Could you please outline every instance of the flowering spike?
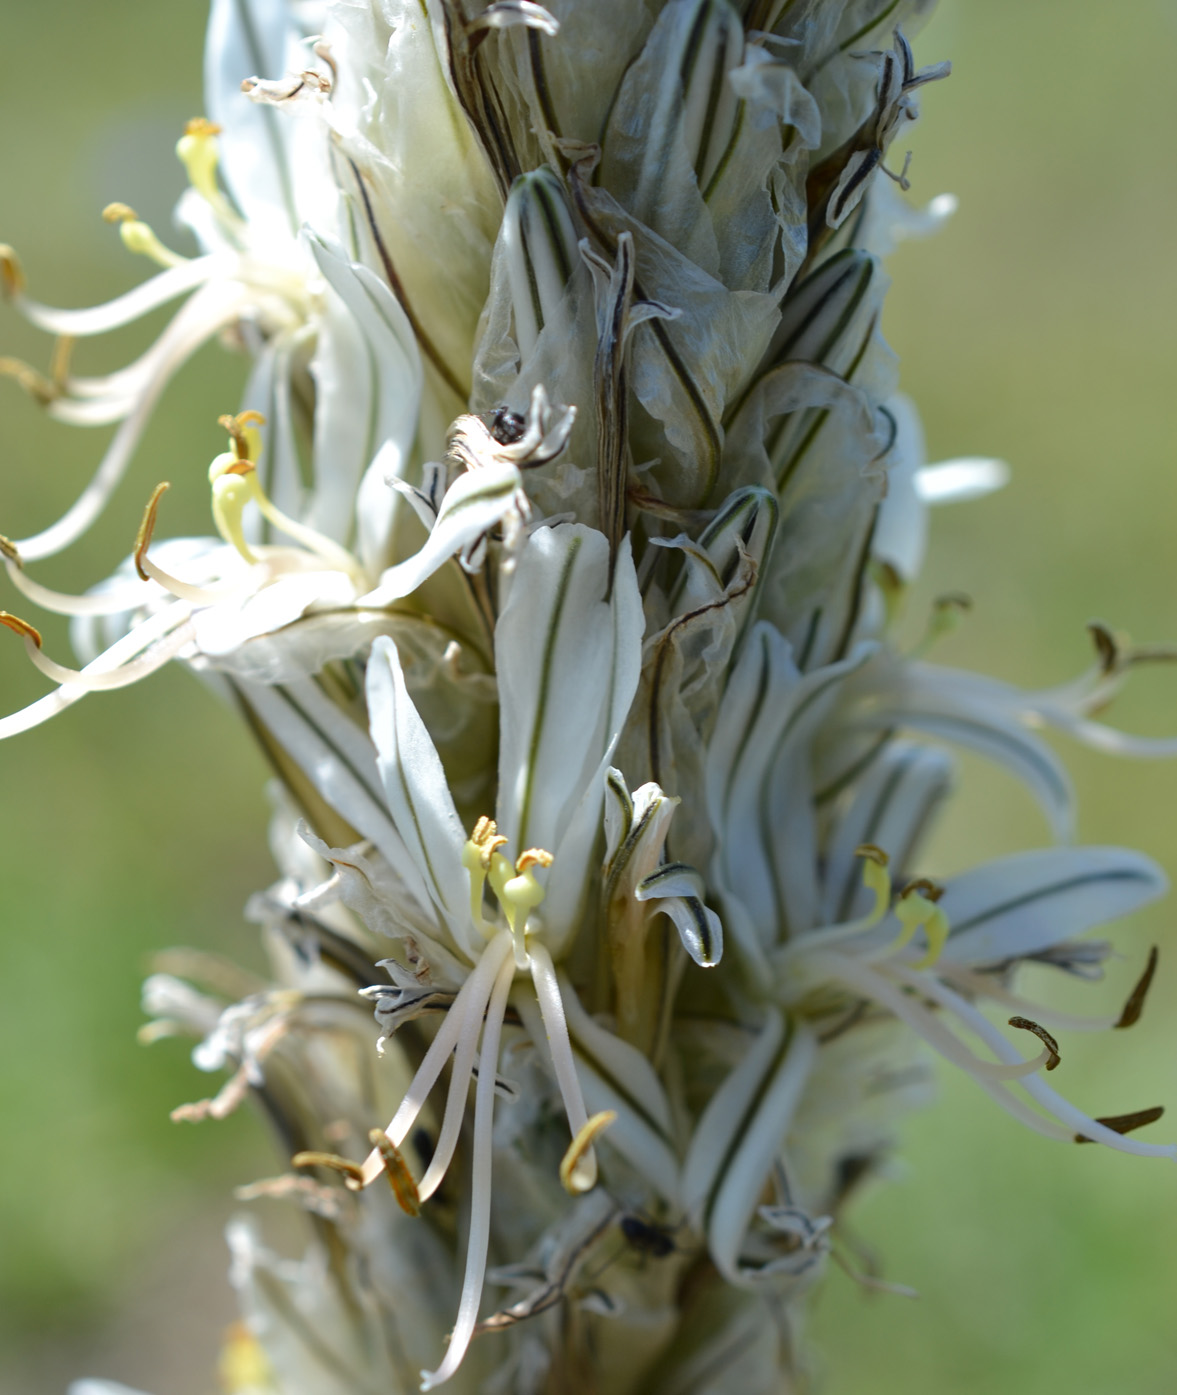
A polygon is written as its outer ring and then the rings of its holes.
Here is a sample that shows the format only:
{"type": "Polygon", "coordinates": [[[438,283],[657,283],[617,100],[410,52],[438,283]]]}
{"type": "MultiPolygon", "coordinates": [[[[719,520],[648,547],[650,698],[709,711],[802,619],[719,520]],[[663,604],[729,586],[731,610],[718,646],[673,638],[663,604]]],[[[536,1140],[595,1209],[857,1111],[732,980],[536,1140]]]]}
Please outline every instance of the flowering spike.
{"type": "Polygon", "coordinates": [[[1157,967],[1155,950],[1118,1016],[1057,1014],[1017,992],[1024,963],[1096,979],[1111,945],[1077,938],[1161,895],[1160,869],[1130,849],[1074,847],[1075,793],[1042,725],[1127,754],[1177,754],[1177,742],[1136,739],[1093,721],[1131,669],[1177,653],[1093,628],[1097,665],[1075,682],[1033,694],[925,661],[965,604],[941,595],[914,650],[899,639],[901,607],[917,590],[932,505],[988,493],[1009,471],[985,458],[925,464],[921,429],[881,336],[887,248],[942,221],[951,198],[909,209],[904,132],[943,65],[920,69],[900,27],[926,10],[923,0],[746,0],[561,0],[559,18],[533,2],[213,0],[207,48],[208,116],[189,123],[176,149],[190,181],[177,212],[201,250],[181,259],[125,204],[106,208],[126,245],[164,268],[108,304],[67,310],[28,299],[16,254],[0,246],[0,291],[55,345],[45,372],[8,358],[0,368],[65,423],[115,427],[93,478],[59,522],[0,548],[6,574],[25,600],[73,618],[78,670],[50,660],[31,621],[0,613],[54,689],[0,722],[0,737],[34,727],[92,690],[124,686],[179,658],[232,694],[277,776],[276,883],[249,903],[272,963],[268,979],[189,958],[148,980],[144,1038],[195,1037],[194,1065],[225,1077],[175,1119],[222,1118],[252,1097],[284,1137],[318,1144],[239,1196],[291,1201],[318,1218],[304,1263],[278,1259],[241,1223],[230,1237],[250,1332],[230,1341],[225,1388],[304,1395],[320,1376],[334,1389],[404,1393],[407,1372],[467,1389],[593,1387],[785,1389],[803,1296],[829,1261],[853,1181],[882,1162],[899,1114],[924,1093],[910,1049],[926,1046],[1040,1135],[1174,1160],[1177,1146],[1131,1136],[1160,1110],[1093,1119],[1053,1089],[1058,1030],[1128,1027],[1138,1020],[1157,967]],[[85,533],[121,482],[158,400],[191,354],[220,337],[251,360],[245,411],[219,418],[228,446],[210,465],[211,536],[160,539],[153,491],[128,560],[84,597],[49,591],[25,572],[85,533]],[[965,869],[941,887],[925,878],[925,838],[952,783],[952,743],[1004,765],[1038,797],[1061,843],[965,869]],[[176,301],[177,312],[141,358],[94,377],[70,366],[71,340],[128,325],[176,301]],[[486,1279],[525,1290],[484,1319],[486,1279]],[[329,41],[305,32],[318,8],[329,14],[329,41]],[[501,1349],[475,1335],[518,1327],[501,1349]]]}

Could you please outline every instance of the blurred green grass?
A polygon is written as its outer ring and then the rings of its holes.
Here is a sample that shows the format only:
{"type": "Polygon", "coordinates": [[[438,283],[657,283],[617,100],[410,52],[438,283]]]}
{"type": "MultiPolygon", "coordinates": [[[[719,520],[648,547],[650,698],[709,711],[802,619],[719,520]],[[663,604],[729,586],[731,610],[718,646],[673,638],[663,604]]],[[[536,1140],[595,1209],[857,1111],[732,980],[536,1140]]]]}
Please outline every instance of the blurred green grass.
{"type": "MultiPolygon", "coordinates": [[[[1171,251],[1177,192],[1172,155],[1177,9],[1161,0],[1054,5],[1038,0],[947,0],[917,44],[923,61],[952,57],[954,77],[926,91],[912,174],[918,201],[948,188],[961,196],[961,211],[939,238],[899,249],[886,325],[927,428],[931,458],[984,452],[1011,460],[1015,482],[999,497],[936,515],[927,575],[911,604],[913,623],[935,593],[966,590],[976,608],[938,657],[1032,686],[1066,679],[1089,661],[1084,623],[1095,615],[1143,640],[1177,636],[1173,400],[1177,290],[1171,251]]],[[[154,950],[183,942],[254,957],[241,903],[267,879],[261,764],[236,722],[185,673],[169,671],[121,694],[91,697],[49,726],[0,747],[0,852],[5,926],[0,937],[0,1114],[10,1125],[0,1157],[0,1346],[11,1358],[99,1323],[172,1221],[272,1165],[260,1130],[243,1118],[197,1128],[170,1125],[167,1110],[216,1082],[191,1070],[181,1046],[136,1047],[138,981],[154,950]]],[[[945,1077],[939,1105],[908,1125],[901,1177],[866,1198],[853,1221],[892,1277],[922,1291],[919,1302],[863,1293],[834,1270],[812,1322],[827,1395],[1047,1395],[1168,1394],[1177,1364],[1172,1308],[1177,1174],[1163,1163],[1053,1145],[1018,1128],[967,1082],[945,1077]]],[[[137,282],[143,270],[96,215],[112,199],[126,200],[164,231],[182,179],[170,151],[182,120],[198,111],[203,4],[0,0],[8,62],[0,100],[0,237],[20,248],[35,293],[58,303],[92,303],[137,282]]],[[[150,485],[171,477],[166,532],[206,531],[205,465],[220,445],[215,416],[236,404],[242,365],[215,348],[202,353],[164,400],[133,470],[99,530],[38,574],[61,587],[85,585],[125,555],[150,485]]],[[[58,515],[97,462],[102,434],[48,424],[9,382],[0,382],[0,531],[20,536],[58,515]]],[[[1177,978],[1164,960],[1145,1022],[1128,1035],[1065,1042],[1061,1085],[1096,1113],[1177,1102],[1173,1068],[1177,978]]],[[[1140,846],[1177,873],[1174,826],[1177,765],[1118,764],[1071,748],[1084,840],[1140,846]]],[[[930,856],[940,872],[1047,839],[1027,798],[1000,774],[966,761],[959,796],[930,856]]],[[[1114,714],[1137,731],[1176,730],[1173,676],[1144,674],[1114,714]]],[[[1099,997],[1115,1005],[1153,939],[1172,948],[1168,903],[1121,936],[1127,956],[1099,997]]],[[[0,646],[5,711],[43,690],[14,643],[0,646]]],[[[0,349],[43,363],[48,347],[0,306],[0,349]]],[[[80,363],[99,371],[147,344],[150,330],[80,351],[80,363]]],[[[65,653],[65,631],[48,629],[50,647],[65,653]]]]}

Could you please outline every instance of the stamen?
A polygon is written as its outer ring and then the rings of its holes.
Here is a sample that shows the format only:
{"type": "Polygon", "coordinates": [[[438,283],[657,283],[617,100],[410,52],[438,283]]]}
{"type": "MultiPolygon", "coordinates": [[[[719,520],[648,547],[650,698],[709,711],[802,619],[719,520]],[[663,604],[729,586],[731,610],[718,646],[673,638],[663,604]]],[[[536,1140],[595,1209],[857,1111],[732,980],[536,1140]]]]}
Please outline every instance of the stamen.
{"type": "MultiPolygon", "coordinates": [[[[544,945],[536,943],[531,946],[529,957],[531,974],[555,1074],[573,1138],[577,1138],[586,1126],[588,1118],[570,1041],[562,996],[551,956],[544,945]]],[[[577,1160],[579,1190],[588,1190],[596,1181],[596,1156],[590,1145],[577,1160]]]]}
{"type": "Polygon", "coordinates": [[[171,487],[168,481],[158,483],[149,499],[137,532],[133,554],[134,565],[140,578],[145,581],[150,579],[143,565],[146,558],[146,553],[154,532],[159,503],[164,493],[171,487]]]}
{"type": "MultiPolygon", "coordinates": [[[[503,930],[486,948],[447,1012],[397,1111],[385,1132],[397,1147],[403,1142],[460,1039],[468,1022],[475,1023],[475,1034],[482,1023],[497,976],[510,951],[510,936],[503,930]]],[[[383,1160],[375,1148],[363,1163],[363,1185],[370,1185],[383,1170],[383,1160]]],[[[456,1071],[451,1076],[451,1092],[456,1088],[456,1071]]],[[[422,1196],[428,1196],[424,1179],[420,1189],[422,1196]]],[[[463,1099],[469,1080],[462,1083],[463,1099]]]]}
{"type": "Polygon", "coordinates": [[[172,251],[163,244],[150,226],[138,218],[137,214],[126,204],[117,202],[106,205],[102,215],[106,222],[120,224],[120,235],[125,246],[133,253],[146,256],[164,268],[169,268],[183,264],[189,260],[172,251]]]}
{"type": "Polygon", "coordinates": [[[890,904],[892,886],[889,870],[889,855],[874,844],[861,844],[855,850],[855,856],[863,860],[863,885],[874,894],[875,902],[871,912],[857,925],[860,930],[870,929],[882,919],[890,904]]]}
{"type": "Polygon", "coordinates": [[[422,1372],[422,1390],[430,1390],[443,1383],[455,1373],[464,1357],[475,1328],[485,1275],[490,1223],[494,1086],[503,1018],[515,968],[507,956],[498,971],[487,1009],[476,1094],[471,1174],[472,1188],[466,1267],[457,1317],[445,1358],[435,1372],[422,1372]]]}
{"type": "MultiPolygon", "coordinates": [[[[1098,1117],[1093,1121],[1122,1136],[1159,1120],[1165,1112],[1163,1106],[1158,1106],[1117,1116],[1098,1117]]],[[[1097,1141],[1081,1134],[1074,1134],[1075,1143],[1092,1143],[1097,1141]]]]}
{"type": "Polygon", "coordinates": [[[217,457],[210,467],[209,476],[212,489],[212,512],[218,532],[241,556],[249,565],[256,565],[259,560],[250,547],[244,535],[243,514],[247,504],[262,492],[256,482],[254,465],[225,453],[217,457]]]}
{"type": "Polygon", "coordinates": [[[0,610],[0,625],[7,627],[23,639],[28,656],[33,664],[53,682],[61,684],[88,681],[81,672],[57,664],[43,653],[43,641],[40,632],[26,621],[4,610],[0,610]]]}
{"type": "Polygon", "coordinates": [[[219,158],[218,146],[215,138],[222,131],[220,126],[202,117],[187,121],[184,134],[177,143],[176,154],[185,167],[190,183],[195,190],[220,212],[225,198],[217,186],[215,176],[219,158]]]}
{"type": "Polygon", "coordinates": [[[591,1168],[583,1165],[590,1150],[596,1139],[617,1120],[616,1110],[605,1110],[592,1115],[579,1129],[562,1158],[559,1168],[560,1181],[567,1192],[574,1195],[590,1190],[595,1185],[596,1177],[595,1162],[591,1168]]]}
{"type": "MultiPolygon", "coordinates": [[[[788,967],[800,956],[813,949],[825,949],[860,935],[876,926],[883,918],[890,906],[892,885],[889,869],[889,855],[875,844],[861,844],[855,850],[855,855],[863,860],[863,885],[875,895],[874,905],[866,916],[850,921],[818,928],[801,934],[787,944],[774,957],[778,972],[785,975],[788,967]]],[[[878,959],[904,944],[914,929],[905,931],[897,942],[870,957],[878,959]]]]}
{"type": "Polygon", "coordinates": [[[229,587],[215,589],[196,586],[182,581],[159,567],[148,558],[147,550],[152,540],[160,501],[164,493],[171,487],[169,482],[161,482],[154,490],[146,506],[136,537],[133,558],[136,571],[143,581],[154,580],[179,599],[189,601],[197,605],[210,605],[238,594],[241,588],[229,587]]]}
{"type": "Polygon", "coordinates": [[[19,259],[14,249],[8,244],[0,244],[0,285],[6,298],[16,298],[23,294],[26,286],[26,279],[19,259]]]}
{"type": "Polygon", "coordinates": [[[922,927],[928,944],[928,953],[910,967],[917,969],[926,969],[935,963],[943,949],[949,934],[948,920],[936,904],[943,894],[943,889],[927,879],[918,879],[904,888],[895,907],[895,913],[903,928],[887,952],[893,954],[905,946],[922,927]]]}
{"type": "MultiPolygon", "coordinates": [[[[533,868],[551,866],[552,856],[542,849],[530,849],[520,855],[516,865],[517,876],[504,878],[500,868],[497,882],[492,869],[492,881],[513,935],[517,968],[525,969],[529,966],[525,940],[527,921],[530,914],[544,899],[545,891],[536,878],[533,868]]],[[[507,867],[506,859],[498,853],[494,861],[507,867]]]]}
{"type": "Polygon", "coordinates": [[[488,928],[482,913],[485,882],[492,858],[497,849],[509,841],[498,833],[496,823],[484,815],[477,821],[470,840],[463,846],[462,861],[469,874],[471,883],[471,916],[476,927],[485,934],[488,928]]]}
{"type": "Polygon", "coordinates": [[[924,634],[911,653],[913,659],[922,658],[940,640],[956,631],[962,618],[972,607],[973,602],[970,597],[962,593],[951,593],[936,597],[933,601],[924,634]]]}
{"type": "Polygon", "coordinates": [[[217,421],[229,431],[234,451],[221,454],[210,464],[209,477],[213,492],[213,516],[219,532],[251,566],[257,561],[244,536],[243,515],[246,504],[252,501],[271,524],[319,557],[329,566],[359,580],[361,573],[355,559],[334,541],[290,518],[275,506],[260,486],[255,467],[261,451],[261,438],[253,426],[264,424],[265,418],[259,413],[251,410],[232,416],[221,416],[217,421]]]}
{"type": "MultiPolygon", "coordinates": [[[[369,1135],[369,1141],[379,1152],[395,1198],[402,1211],[412,1217],[420,1215],[420,1198],[417,1185],[399,1149],[381,1129],[372,1129],[369,1135]]],[[[362,1177],[362,1169],[356,1169],[362,1177]]]]}
{"type": "Polygon", "coordinates": [[[1139,1019],[1158,964],[1159,952],[1157,946],[1152,946],[1145,969],[1130,995],[1118,1020],[1114,1025],[1116,1029],[1125,1029],[1134,1025],[1139,1019]]]}
{"type": "Polygon", "coordinates": [[[0,375],[11,379],[41,406],[47,406],[59,399],[63,393],[62,387],[52,379],[18,358],[8,356],[0,357],[0,375]]]}
{"type": "Polygon", "coordinates": [[[34,646],[38,651],[43,647],[43,641],[40,632],[29,623],[6,611],[0,610],[0,623],[12,630],[34,646]]]}
{"type": "Polygon", "coordinates": [[[336,1154],[312,1150],[304,1150],[294,1155],[291,1161],[293,1167],[321,1167],[336,1171],[343,1175],[346,1187],[352,1191],[362,1190],[364,1173],[362,1167],[351,1160],[336,1154]]]}
{"type": "Polygon", "coordinates": [[[260,433],[256,428],[266,425],[266,417],[252,408],[237,414],[224,414],[218,417],[218,424],[228,431],[238,460],[250,462],[256,464],[261,454],[261,440],[260,433]]]}
{"type": "Polygon", "coordinates": [[[1010,1026],[1032,1032],[1042,1041],[1046,1051],[1045,1069],[1052,1072],[1060,1063],[1061,1058],[1059,1053],[1057,1040],[1043,1027],[1031,1019],[1021,1016],[1014,1016],[1009,1019],[1010,1026]]]}

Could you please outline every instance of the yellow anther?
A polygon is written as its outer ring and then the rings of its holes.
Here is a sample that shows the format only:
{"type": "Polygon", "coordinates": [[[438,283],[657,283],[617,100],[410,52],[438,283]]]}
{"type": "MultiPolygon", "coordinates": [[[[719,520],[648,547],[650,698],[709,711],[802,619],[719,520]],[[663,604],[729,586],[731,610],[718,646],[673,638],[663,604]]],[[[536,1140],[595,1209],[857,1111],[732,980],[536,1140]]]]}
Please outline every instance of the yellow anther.
{"type": "Polygon", "coordinates": [[[139,219],[134,210],[124,203],[116,202],[105,206],[102,216],[106,222],[120,224],[120,235],[125,246],[133,253],[146,256],[164,268],[182,264],[186,259],[167,248],[159,239],[149,225],[139,219]]]}
{"type": "Polygon", "coordinates": [[[176,154],[185,167],[190,182],[194,189],[211,204],[220,205],[224,199],[216,183],[216,171],[219,158],[219,152],[216,137],[220,132],[220,127],[204,118],[197,118],[186,123],[184,134],[177,143],[176,154]]]}
{"type": "Polygon", "coordinates": [[[204,117],[197,117],[189,120],[185,125],[185,135],[191,137],[213,137],[222,133],[222,126],[204,117]]]}
{"type": "Polygon", "coordinates": [[[874,844],[863,844],[855,849],[855,855],[863,860],[863,884],[874,896],[874,905],[859,928],[864,930],[871,928],[881,920],[890,905],[892,886],[889,870],[889,856],[874,844]]]}
{"type": "Polygon", "coordinates": [[[9,244],[0,244],[0,283],[3,287],[4,294],[9,298],[21,295],[26,287],[26,279],[19,259],[14,249],[9,244]]]}
{"type": "Polygon", "coordinates": [[[0,623],[33,644],[39,651],[43,646],[43,641],[40,632],[32,625],[20,618],[4,610],[0,610],[0,623]]]}
{"type": "Polygon", "coordinates": [[[532,848],[522,852],[516,862],[516,871],[521,874],[526,872],[534,866],[540,866],[546,868],[552,866],[553,856],[545,850],[538,848],[532,848]]]}
{"type": "Polygon", "coordinates": [[[616,1119],[616,1111],[606,1110],[592,1115],[580,1128],[565,1153],[559,1167],[560,1180],[566,1191],[574,1195],[588,1191],[595,1185],[597,1176],[596,1160],[591,1151],[595,1141],[616,1119]]]}
{"type": "Polygon", "coordinates": [[[133,555],[134,565],[141,580],[148,581],[150,577],[143,564],[153,536],[160,501],[163,495],[170,487],[170,482],[161,482],[155,488],[147,504],[137,533],[133,555]]]}
{"type": "Polygon", "coordinates": [[[253,1395],[258,1391],[271,1389],[273,1376],[271,1365],[261,1344],[244,1322],[236,1322],[228,1329],[218,1365],[218,1377],[225,1395],[253,1395]]]}
{"type": "Polygon", "coordinates": [[[6,537],[0,534],[0,553],[6,561],[19,569],[23,569],[23,560],[16,546],[6,537]]]}
{"type": "Polygon", "coordinates": [[[495,821],[485,816],[478,820],[471,836],[471,843],[476,849],[484,872],[488,871],[493,854],[501,847],[506,845],[509,840],[498,832],[495,821]]]}
{"type": "Polygon", "coordinates": [[[410,1172],[401,1152],[382,1129],[372,1129],[369,1134],[369,1141],[379,1152],[394,1195],[399,1206],[407,1214],[416,1218],[420,1213],[420,1198],[417,1183],[410,1172]]]}
{"type": "Polygon", "coordinates": [[[928,947],[928,953],[911,967],[919,969],[928,968],[937,961],[949,936],[949,926],[946,916],[937,904],[943,893],[942,889],[926,879],[920,879],[904,888],[895,907],[895,913],[903,928],[890,949],[893,953],[908,943],[919,929],[923,928],[928,947]]]}
{"type": "Polygon", "coordinates": [[[234,415],[224,414],[218,418],[218,424],[228,431],[231,445],[236,452],[236,458],[256,463],[260,459],[261,443],[260,432],[254,428],[266,425],[265,415],[251,409],[234,415]]]}

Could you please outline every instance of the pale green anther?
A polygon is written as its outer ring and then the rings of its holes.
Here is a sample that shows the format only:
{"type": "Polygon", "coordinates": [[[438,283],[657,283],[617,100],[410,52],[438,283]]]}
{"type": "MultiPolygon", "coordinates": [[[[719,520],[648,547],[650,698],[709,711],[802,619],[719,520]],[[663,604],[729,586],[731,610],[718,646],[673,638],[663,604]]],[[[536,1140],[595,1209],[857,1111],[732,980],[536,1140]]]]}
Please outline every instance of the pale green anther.
{"type": "Polygon", "coordinates": [[[532,910],[543,901],[545,893],[544,888],[540,885],[531,866],[527,866],[504,883],[499,895],[513,938],[516,964],[520,969],[528,966],[525,939],[528,918],[532,910]]]}
{"type": "Polygon", "coordinates": [[[187,259],[172,251],[161,242],[151,227],[140,219],[130,207],[120,202],[114,202],[105,207],[102,218],[109,223],[118,223],[120,236],[127,249],[136,255],[144,255],[161,267],[169,268],[184,263],[187,259]]]}
{"type": "Polygon", "coordinates": [[[244,535],[243,518],[245,507],[251,501],[256,502],[261,494],[252,467],[245,475],[231,471],[230,466],[239,463],[234,455],[223,454],[214,461],[209,471],[212,490],[212,511],[217,530],[227,543],[233,546],[246,562],[252,565],[259,560],[250,547],[244,535]]]}
{"type": "Polygon", "coordinates": [[[910,941],[916,932],[922,927],[928,944],[928,953],[911,967],[918,969],[930,968],[938,959],[948,938],[949,926],[946,916],[936,903],[915,890],[911,890],[899,900],[895,908],[895,913],[903,928],[891,947],[892,952],[899,950],[910,941]]]}
{"type": "MultiPolygon", "coordinates": [[[[863,922],[862,929],[870,929],[881,920],[890,905],[892,882],[886,863],[868,855],[863,857],[863,885],[874,894],[875,900],[872,909],[863,922]]],[[[937,912],[943,919],[942,912],[937,912]]]]}
{"type": "Polygon", "coordinates": [[[504,855],[496,851],[491,855],[489,869],[489,878],[493,892],[500,903],[506,910],[505,889],[514,874],[514,868],[504,855]]]}
{"type": "Polygon", "coordinates": [[[120,225],[120,235],[125,246],[133,253],[146,256],[161,266],[168,267],[180,264],[186,259],[166,248],[148,224],[138,220],[127,220],[120,225]]]}
{"type": "Polygon", "coordinates": [[[516,342],[523,360],[531,354],[543,328],[555,315],[578,259],[577,238],[561,179],[548,167],[519,176],[512,187],[506,204],[501,235],[515,324],[516,342]]]}
{"type": "Polygon", "coordinates": [[[176,154],[185,167],[191,186],[210,203],[218,203],[222,197],[216,183],[215,175],[219,157],[216,138],[220,129],[208,121],[196,120],[188,123],[184,134],[177,143],[176,154]]]}
{"type": "Polygon", "coordinates": [[[470,877],[471,907],[471,917],[474,924],[479,930],[485,932],[486,928],[482,913],[483,896],[487,873],[483,863],[482,851],[474,841],[468,840],[463,847],[462,862],[470,877]]]}

